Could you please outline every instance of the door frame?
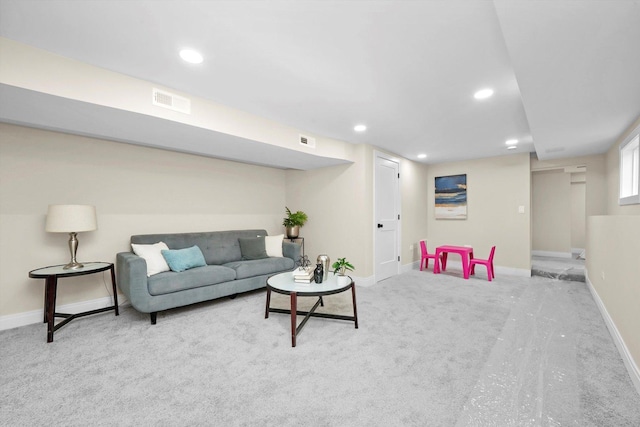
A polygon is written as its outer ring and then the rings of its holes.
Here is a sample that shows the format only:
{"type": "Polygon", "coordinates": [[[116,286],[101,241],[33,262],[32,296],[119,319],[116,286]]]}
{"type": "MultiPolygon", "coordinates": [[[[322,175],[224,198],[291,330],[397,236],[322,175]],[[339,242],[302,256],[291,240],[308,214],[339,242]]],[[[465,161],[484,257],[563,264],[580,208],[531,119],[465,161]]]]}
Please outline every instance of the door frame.
{"type": "MultiPolygon", "coordinates": [[[[372,227],[373,239],[373,250],[372,254],[373,262],[373,268],[374,284],[378,282],[377,273],[377,254],[376,250],[378,242],[377,241],[377,220],[376,199],[377,187],[376,189],[377,160],[379,158],[393,162],[398,165],[398,172],[400,175],[400,169],[401,163],[399,158],[377,150],[374,150],[373,154],[373,195],[372,199],[373,203],[372,207],[373,217],[372,227]]],[[[396,229],[397,253],[400,260],[396,262],[396,275],[400,274],[401,268],[401,261],[402,257],[401,253],[402,243],[402,219],[401,204],[400,177],[396,182],[396,190],[397,194],[396,203],[396,211],[400,217],[396,229]]]]}

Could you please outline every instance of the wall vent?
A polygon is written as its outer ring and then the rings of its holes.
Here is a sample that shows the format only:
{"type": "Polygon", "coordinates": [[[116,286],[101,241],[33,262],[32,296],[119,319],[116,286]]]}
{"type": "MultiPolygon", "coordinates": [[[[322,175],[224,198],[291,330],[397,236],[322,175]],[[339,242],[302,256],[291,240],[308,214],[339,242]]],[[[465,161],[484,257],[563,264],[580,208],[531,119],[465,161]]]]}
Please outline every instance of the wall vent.
{"type": "Polygon", "coordinates": [[[299,141],[300,145],[303,145],[311,148],[315,148],[316,146],[316,142],[315,138],[313,138],[300,134],[299,137],[299,141]]]}
{"type": "Polygon", "coordinates": [[[187,114],[190,114],[190,100],[186,98],[164,91],[154,88],[153,87],[152,94],[152,101],[153,105],[162,107],[187,114]]]}

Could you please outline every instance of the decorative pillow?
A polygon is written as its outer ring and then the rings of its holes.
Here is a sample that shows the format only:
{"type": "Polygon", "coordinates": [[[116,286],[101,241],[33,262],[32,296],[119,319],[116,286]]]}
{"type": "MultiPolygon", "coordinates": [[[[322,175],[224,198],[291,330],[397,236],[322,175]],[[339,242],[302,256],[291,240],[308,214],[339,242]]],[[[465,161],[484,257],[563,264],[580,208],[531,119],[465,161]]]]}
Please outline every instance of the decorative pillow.
{"type": "Polygon", "coordinates": [[[265,244],[266,252],[269,257],[283,257],[283,251],[282,244],[283,246],[284,233],[279,235],[271,236],[265,236],[265,244]]]}
{"type": "Polygon", "coordinates": [[[254,260],[259,259],[268,258],[265,246],[265,236],[260,236],[255,238],[238,238],[240,246],[243,261],[244,260],[254,260]]]}
{"type": "Polygon", "coordinates": [[[169,250],[168,246],[163,242],[159,242],[155,244],[131,244],[132,249],[135,254],[145,259],[147,267],[147,275],[148,277],[159,273],[169,271],[170,269],[167,263],[161,253],[162,250],[169,250]]]}
{"type": "Polygon", "coordinates": [[[177,272],[185,271],[185,270],[197,267],[205,266],[206,264],[202,251],[197,245],[188,248],[175,250],[162,250],[161,252],[167,263],[172,271],[177,272]]]}

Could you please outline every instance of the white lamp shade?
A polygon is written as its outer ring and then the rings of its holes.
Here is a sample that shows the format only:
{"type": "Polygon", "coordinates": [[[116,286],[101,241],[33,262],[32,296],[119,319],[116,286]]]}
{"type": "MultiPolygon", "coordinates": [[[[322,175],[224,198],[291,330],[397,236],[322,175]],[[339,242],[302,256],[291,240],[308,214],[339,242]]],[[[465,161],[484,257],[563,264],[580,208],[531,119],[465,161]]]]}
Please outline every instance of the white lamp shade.
{"type": "Polygon", "coordinates": [[[92,231],[97,229],[97,219],[95,206],[87,205],[49,205],[46,222],[46,232],[77,232],[92,231]]]}

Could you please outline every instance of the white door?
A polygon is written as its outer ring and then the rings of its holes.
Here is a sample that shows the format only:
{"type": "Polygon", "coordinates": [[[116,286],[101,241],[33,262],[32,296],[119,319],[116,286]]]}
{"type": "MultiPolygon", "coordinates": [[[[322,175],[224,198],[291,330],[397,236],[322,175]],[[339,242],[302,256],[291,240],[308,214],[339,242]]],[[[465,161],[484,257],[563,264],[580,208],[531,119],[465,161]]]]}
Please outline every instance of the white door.
{"type": "Polygon", "coordinates": [[[398,274],[400,262],[398,257],[399,229],[399,163],[377,155],[375,173],[375,247],[375,280],[380,281],[392,276],[398,274]]]}

